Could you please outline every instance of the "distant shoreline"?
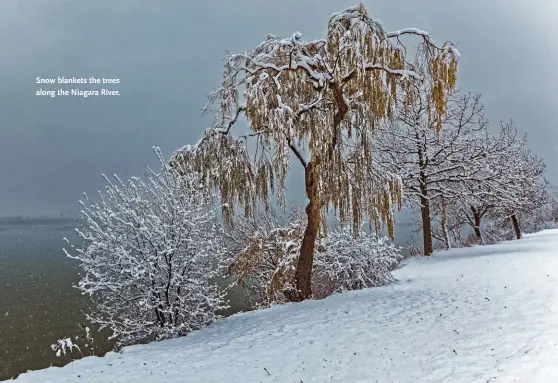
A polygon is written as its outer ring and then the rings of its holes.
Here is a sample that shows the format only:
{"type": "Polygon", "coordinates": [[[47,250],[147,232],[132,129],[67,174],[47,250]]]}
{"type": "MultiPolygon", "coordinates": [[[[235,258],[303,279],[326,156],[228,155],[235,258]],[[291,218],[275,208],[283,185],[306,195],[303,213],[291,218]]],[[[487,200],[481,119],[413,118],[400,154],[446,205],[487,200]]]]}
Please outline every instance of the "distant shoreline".
{"type": "Polygon", "coordinates": [[[11,225],[35,225],[54,224],[73,223],[77,222],[80,218],[72,217],[65,218],[57,217],[0,217],[0,226],[11,225]]]}

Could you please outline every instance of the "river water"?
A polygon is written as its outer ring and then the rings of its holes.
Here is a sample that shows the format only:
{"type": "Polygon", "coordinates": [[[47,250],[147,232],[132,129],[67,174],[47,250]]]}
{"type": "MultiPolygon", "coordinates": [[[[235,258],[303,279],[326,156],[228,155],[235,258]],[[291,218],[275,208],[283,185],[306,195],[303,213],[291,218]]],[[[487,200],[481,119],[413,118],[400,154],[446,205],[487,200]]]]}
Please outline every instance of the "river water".
{"type": "MultiPolygon", "coordinates": [[[[58,339],[83,335],[83,330],[79,327],[79,323],[85,323],[85,316],[82,312],[87,310],[87,302],[73,286],[78,282],[78,263],[66,257],[61,249],[67,245],[62,238],[77,240],[74,229],[78,223],[74,220],[59,220],[0,220],[0,380],[8,379],[28,370],[34,370],[67,363],[72,357],[58,358],[50,347],[58,339]]],[[[94,354],[102,355],[111,349],[112,345],[107,341],[103,342],[106,337],[96,337],[94,354]]],[[[241,295],[231,296],[231,308],[227,314],[239,311],[247,305],[241,295]]],[[[90,354],[85,350],[81,350],[86,355],[90,354]]]]}
{"type": "Polygon", "coordinates": [[[65,257],[62,251],[64,246],[63,237],[72,238],[75,221],[63,220],[23,220],[21,221],[1,221],[0,226],[0,379],[5,379],[31,369],[37,369],[59,364],[64,361],[56,357],[50,346],[57,339],[77,334],[79,330],[78,324],[84,320],[85,301],[72,285],[77,282],[77,266],[75,262],[65,257]]]}

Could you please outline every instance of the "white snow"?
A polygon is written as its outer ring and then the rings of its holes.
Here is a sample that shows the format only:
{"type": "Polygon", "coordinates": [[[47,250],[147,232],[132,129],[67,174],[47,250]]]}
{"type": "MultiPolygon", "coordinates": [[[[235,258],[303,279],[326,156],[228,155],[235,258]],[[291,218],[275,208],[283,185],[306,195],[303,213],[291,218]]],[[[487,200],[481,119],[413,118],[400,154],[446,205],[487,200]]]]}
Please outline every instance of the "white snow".
{"type": "Polygon", "coordinates": [[[394,37],[398,37],[405,34],[412,34],[419,35],[425,37],[430,37],[430,33],[427,32],[416,28],[405,28],[407,29],[400,30],[386,34],[391,38],[394,37]]]}
{"type": "Polygon", "coordinates": [[[17,382],[228,382],[290,382],[294,383],[327,382],[452,382],[558,382],[558,229],[528,236],[518,241],[466,249],[455,249],[427,258],[413,260],[395,273],[398,282],[388,286],[338,295],[324,300],[277,306],[267,310],[235,315],[209,328],[195,332],[184,338],[125,348],[122,354],[112,353],[103,358],[87,357],[62,368],[51,368],[20,375],[17,382]]]}

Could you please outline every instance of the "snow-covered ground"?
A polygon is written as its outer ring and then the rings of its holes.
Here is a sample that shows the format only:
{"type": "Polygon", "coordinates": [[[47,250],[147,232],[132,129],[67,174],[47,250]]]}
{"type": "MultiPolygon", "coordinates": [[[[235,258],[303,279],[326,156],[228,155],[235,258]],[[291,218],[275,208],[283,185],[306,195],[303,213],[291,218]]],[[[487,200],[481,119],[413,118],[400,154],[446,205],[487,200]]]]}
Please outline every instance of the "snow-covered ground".
{"type": "Polygon", "coordinates": [[[322,301],[310,301],[299,304],[290,304],[256,312],[235,315],[210,328],[193,333],[185,338],[125,348],[122,354],[112,353],[103,358],[88,357],[61,368],[51,368],[20,375],[17,382],[186,382],[190,383],[277,382],[285,383],[336,382],[414,382],[558,382],[558,229],[529,236],[521,240],[496,245],[443,252],[431,258],[413,260],[395,273],[398,282],[389,286],[334,296],[322,301]]]}

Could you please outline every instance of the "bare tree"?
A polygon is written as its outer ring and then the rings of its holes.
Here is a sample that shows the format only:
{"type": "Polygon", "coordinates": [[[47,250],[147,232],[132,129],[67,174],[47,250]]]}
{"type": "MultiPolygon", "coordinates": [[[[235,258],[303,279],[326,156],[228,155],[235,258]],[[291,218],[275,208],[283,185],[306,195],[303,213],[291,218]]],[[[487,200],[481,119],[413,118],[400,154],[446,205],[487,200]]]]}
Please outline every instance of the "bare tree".
{"type": "Polygon", "coordinates": [[[472,227],[478,240],[482,243],[481,221],[486,215],[494,219],[500,219],[503,215],[511,222],[517,239],[521,237],[518,214],[536,209],[544,204],[546,200],[546,182],[543,177],[546,166],[540,157],[531,152],[527,147],[526,136],[518,137],[516,128],[512,121],[508,123],[501,123],[499,135],[495,136],[489,136],[485,141],[485,156],[475,169],[475,173],[478,177],[478,182],[463,185],[461,201],[462,205],[461,212],[472,227]]]}
{"type": "Polygon", "coordinates": [[[276,190],[280,206],[285,205],[285,182],[293,156],[304,170],[304,190],[309,201],[306,207],[307,223],[296,266],[296,293],[289,298],[295,302],[312,296],[311,279],[315,244],[327,210],[332,207],[343,222],[351,220],[353,231],[357,234],[365,215],[377,222],[388,222],[389,232],[393,230],[392,204],[400,198],[400,184],[387,175],[367,169],[371,162],[372,144],[378,122],[394,115],[398,94],[402,95],[404,110],[417,98],[416,82],[431,82],[431,93],[428,101],[430,117],[439,127],[445,111],[446,93],[455,86],[458,52],[450,42],[438,47],[426,32],[412,28],[388,34],[378,21],[371,19],[362,5],[331,15],[326,39],[305,42],[297,31],[291,38],[282,39],[271,35],[251,52],[228,55],[225,61],[222,86],[210,96],[210,104],[216,105],[216,121],[198,143],[178,150],[171,161],[186,164],[190,169],[201,172],[207,184],[220,191],[225,217],[231,220],[234,206],[240,205],[249,216],[258,202],[269,200],[276,190]],[[419,47],[427,70],[421,75],[406,60],[406,50],[401,40],[406,34],[420,38],[419,47]],[[232,131],[242,114],[249,123],[249,133],[234,137],[232,131]],[[255,153],[248,152],[247,138],[255,139],[255,153]]]}
{"type": "Polygon", "coordinates": [[[521,238],[521,230],[519,218],[522,214],[529,215],[532,211],[537,211],[549,201],[548,186],[546,179],[544,179],[544,173],[546,169],[546,165],[540,157],[526,148],[517,159],[512,164],[512,171],[517,174],[517,181],[512,200],[507,207],[517,240],[521,238]]]}
{"type": "MultiPolygon", "coordinates": [[[[459,177],[460,182],[452,183],[451,194],[457,197],[435,201],[435,214],[448,213],[452,231],[461,231],[464,226],[470,226],[478,243],[484,242],[481,226],[485,218],[490,220],[490,243],[505,231],[501,224],[505,221],[511,222],[516,238],[520,238],[521,234],[519,223],[520,212],[526,214],[539,208],[545,204],[547,187],[543,175],[545,166],[543,161],[526,148],[526,137],[519,137],[513,122],[501,123],[499,133],[494,136],[485,131],[472,135],[463,142],[475,149],[463,148],[462,153],[467,154],[461,161],[468,169],[469,177],[459,177]],[[472,152],[480,155],[471,156],[472,152]],[[447,206],[440,206],[445,202],[447,206]]],[[[451,131],[450,127],[444,131],[451,131]]],[[[435,236],[441,238],[440,233],[435,236]]]]}
{"type": "Polygon", "coordinates": [[[450,200],[457,198],[461,195],[461,184],[469,182],[478,182],[477,164],[484,159],[484,147],[480,144],[487,135],[487,122],[484,116],[484,109],[478,94],[461,94],[457,91],[452,92],[447,107],[447,111],[441,120],[443,128],[439,133],[435,128],[436,122],[429,118],[428,89],[423,87],[409,113],[400,112],[393,123],[382,126],[382,133],[377,136],[375,147],[378,154],[376,160],[385,168],[401,177],[407,201],[412,208],[418,207],[420,211],[424,251],[424,255],[431,255],[433,250],[432,235],[432,203],[438,201],[443,224],[442,237],[448,248],[450,244],[447,229],[447,205],[450,200]]]}

